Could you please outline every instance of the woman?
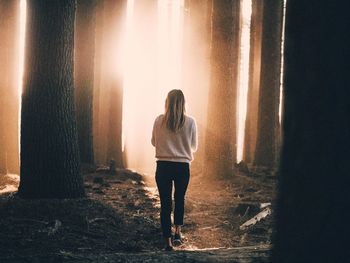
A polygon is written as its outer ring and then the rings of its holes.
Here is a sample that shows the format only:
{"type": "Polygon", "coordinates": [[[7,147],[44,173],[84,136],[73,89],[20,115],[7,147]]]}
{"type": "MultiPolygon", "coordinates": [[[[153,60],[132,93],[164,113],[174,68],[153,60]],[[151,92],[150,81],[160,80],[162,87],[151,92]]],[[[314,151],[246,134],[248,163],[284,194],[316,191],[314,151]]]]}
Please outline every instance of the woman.
{"type": "Polygon", "coordinates": [[[155,148],[157,161],[156,180],[161,202],[161,211],[160,215],[162,231],[165,241],[165,250],[169,251],[173,250],[172,244],[179,245],[182,243],[181,234],[181,225],[183,225],[185,193],[189,182],[190,174],[190,163],[193,159],[193,154],[197,149],[197,129],[195,119],[185,115],[185,99],[182,90],[171,90],[167,96],[165,104],[165,113],[157,117],[154,123],[152,134],[152,144],[155,148]],[[174,201],[175,205],[174,214],[174,221],[175,229],[174,240],[172,243],[171,223],[172,199],[172,190],[173,180],[175,189],[174,196],[174,201]]]}

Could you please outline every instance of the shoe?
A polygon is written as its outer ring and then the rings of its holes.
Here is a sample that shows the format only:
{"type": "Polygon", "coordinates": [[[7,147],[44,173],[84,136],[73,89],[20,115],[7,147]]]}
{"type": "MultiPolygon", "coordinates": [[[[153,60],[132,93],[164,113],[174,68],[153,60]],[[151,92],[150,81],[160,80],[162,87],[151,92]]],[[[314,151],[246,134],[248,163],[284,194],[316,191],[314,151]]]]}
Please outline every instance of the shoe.
{"type": "Polygon", "coordinates": [[[177,246],[179,246],[183,244],[183,242],[180,234],[175,234],[174,237],[173,244],[177,246]]]}
{"type": "Polygon", "coordinates": [[[173,251],[173,249],[174,251],[173,246],[167,246],[163,249],[166,251],[173,251]]]}

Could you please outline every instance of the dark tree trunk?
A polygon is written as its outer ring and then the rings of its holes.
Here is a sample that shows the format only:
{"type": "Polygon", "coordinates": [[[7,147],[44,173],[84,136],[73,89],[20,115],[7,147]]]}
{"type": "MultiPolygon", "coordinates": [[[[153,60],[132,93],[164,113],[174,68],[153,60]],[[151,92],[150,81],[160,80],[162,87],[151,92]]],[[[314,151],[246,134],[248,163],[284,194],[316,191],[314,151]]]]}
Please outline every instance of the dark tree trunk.
{"type": "Polygon", "coordinates": [[[107,160],[114,160],[116,167],[123,168],[124,166],[123,162],[122,147],[122,121],[123,99],[123,82],[121,77],[117,80],[111,81],[110,103],[109,116],[108,144],[107,153],[107,160]]]}
{"type": "Polygon", "coordinates": [[[94,73],[95,30],[95,12],[96,0],[78,0],[77,3],[76,22],[75,43],[75,96],[77,123],[78,139],[81,162],[90,164],[94,164],[93,143],[92,118],[93,112],[93,95],[94,73]]]}
{"type": "Polygon", "coordinates": [[[277,207],[277,220],[273,262],[285,263],[290,262],[349,262],[349,250],[350,216],[349,211],[350,197],[349,193],[350,125],[349,118],[350,112],[349,93],[350,81],[349,77],[350,43],[350,34],[346,33],[350,26],[348,11],[348,1],[339,1],[312,0],[308,1],[287,1],[285,56],[284,99],[283,147],[282,151],[279,182],[279,193],[277,207]]]}
{"type": "Polygon", "coordinates": [[[236,107],[237,82],[239,59],[240,27],[240,0],[233,1],[229,0],[213,0],[212,17],[211,63],[211,76],[208,107],[208,128],[206,136],[206,166],[207,176],[211,177],[232,175],[234,164],[236,160],[236,116],[237,112],[236,107]]]}
{"type": "Polygon", "coordinates": [[[279,138],[279,109],[280,87],[281,61],[281,48],[282,32],[283,10],[283,0],[264,0],[263,22],[262,43],[261,57],[262,56],[261,66],[258,119],[258,128],[254,164],[258,166],[262,166],[272,168],[276,166],[277,156],[279,152],[278,148],[279,138]]]}
{"type": "Polygon", "coordinates": [[[98,97],[95,97],[94,106],[94,111],[99,110],[93,114],[96,118],[96,122],[94,122],[97,126],[95,130],[97,135],[95,138],[96,140],[95,145],[96,155],[96,160],[97,164],[107,164],[107,148],[108,140],[107,135],[109,120],[109,109],[110,87],[106,83],[108,66],[108,59],[110,56],[111,51],[107,49],[110,47],[107,45],[109,34],[109,26],[105,14],[108,7],[107,0],[102,0],[104,1],[98,3],[99,7],[99,11],[97,14],[97,32],[100,36],[100,38],[96,38],[96,61],[100,63],[100,65],[96,64],[96,68],[95,75],[99,78],[99,82],[95,82],[95,93],[98,92],[98,97]]]}
{"type": "Polygon", "coordinates": [[[0,1],[0,85],[0,168],[0,173],[12,173],[19,174],[19,148],[18,139],[19,127],[18,123],[19,107],[18,73],[19,63],[19,47],[18,43],[19,31],[19,0],[13,0],[11,1],[0,1]]]}
{"type": "Polygon", "coordinates": [[[247,163],[252,163],[254,159],[254,155],[255,151],[257,135],[258,110],[259,98],[260,77],[261,67],[261,55],[262,33],[263,5],[263,0],[252,0],[252,9],[250,35],[249,79],[248,93],[247,108],[247,113],[245,125],[245,132],[244,143],[243,160],[247,163]]]}
{"type": "Polygon", "coordinates": [[[102,80],[102,68],[103,62],[102,64],[103,35],[104,15],[103,17],[104,7],[104,1],[102,0],[97,1],[96,11],[95,34],[95,58],[94,75],[93,108],[93,141],[94,157],[94,161],[98,164],[105,163],[101,159],[101,138],[102,134],[100,132],[100,97],[102,85],[101,86],[102,80]]]}
{"type": "Polygon", "coordinates": [[[19,191],[19,195],[26,198],[74,198],[84,196],[83,182],[80,172],[80,163],[75,116],[73,80],[75,0],[29,0],[27,7],[26,50],[26,67],[22,100],[21,145],[21,177],[19,191]]]}

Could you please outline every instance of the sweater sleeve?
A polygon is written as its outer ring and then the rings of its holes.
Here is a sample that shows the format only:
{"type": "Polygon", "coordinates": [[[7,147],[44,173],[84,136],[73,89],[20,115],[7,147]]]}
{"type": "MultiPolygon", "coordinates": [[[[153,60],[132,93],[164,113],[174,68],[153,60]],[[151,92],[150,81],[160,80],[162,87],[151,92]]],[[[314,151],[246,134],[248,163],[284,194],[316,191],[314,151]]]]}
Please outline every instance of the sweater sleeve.
{"type": "Polygon", "coordinates": [[[195,120],[193,120],[192,128],[191,139],[191,148],[193,152],[196,152],[198,147],[198,140],[197,125],[195,120]]]}
{"type": "Polygon", "coordinates": [[[155,129],[157,118],[154,122],[152,132],[151,142],[154,147],[155,145],[155,129]]]}

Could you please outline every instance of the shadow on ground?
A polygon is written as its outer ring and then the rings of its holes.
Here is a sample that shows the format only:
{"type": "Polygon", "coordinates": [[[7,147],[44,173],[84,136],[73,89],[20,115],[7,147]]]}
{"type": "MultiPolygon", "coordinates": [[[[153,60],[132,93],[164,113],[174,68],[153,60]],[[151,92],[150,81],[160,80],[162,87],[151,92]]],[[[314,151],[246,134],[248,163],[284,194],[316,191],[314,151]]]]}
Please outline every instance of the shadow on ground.
{"type": "MultiPolygon", "coordinates": [[[[145,184],[141,175],[128,170],[119,170],[114,174],[110,174],[107,168],[101,168],[94,171],[84,171],[85,185],[88,198],[75,200],[24,200],[19,198],[11,191],[0,195],[0,262],[238,262],[242,263],[259,262],[269,262],[270,243],[272,224],[271,217],[267,218],[244,230],[240,230],[240,225],[260,211],[259,204],[273,201],[274,182],[269,181],[238,175],[229,180],[207,183],[198,176],[193,176],[188,193],[184,233],[188,241],[174,252],[168,253],[162,251],[162,240],[159,223],[159,199],[154,185],[145,184]]],[[[16,186],[16,181],[5,181],[9,184],[16,186]]]]}

